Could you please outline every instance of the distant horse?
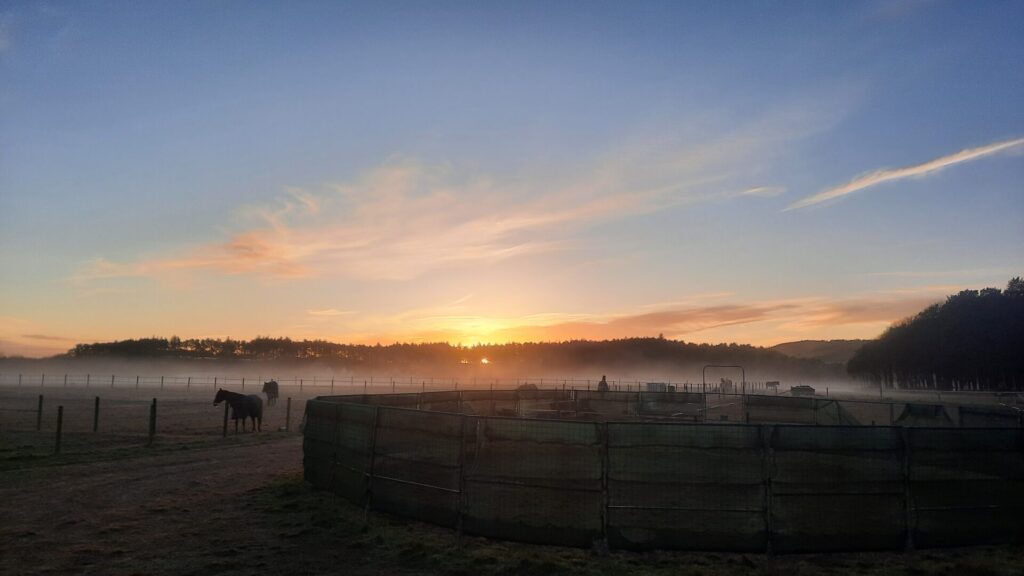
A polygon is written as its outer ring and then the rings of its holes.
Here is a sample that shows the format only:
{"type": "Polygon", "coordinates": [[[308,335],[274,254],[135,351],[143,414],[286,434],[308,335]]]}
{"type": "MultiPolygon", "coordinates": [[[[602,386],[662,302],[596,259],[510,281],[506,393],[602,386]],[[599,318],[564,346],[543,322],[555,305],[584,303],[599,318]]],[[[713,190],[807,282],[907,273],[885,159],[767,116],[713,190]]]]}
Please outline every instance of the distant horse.
{"type": "Polygon", "coordinates": [[[259,431],[261,427],[263,407],[263,400],[257,395],[245,395],[221,389],[219,389],[212,404],[217,405],[223,401],[227,401],[233,411],[231,417],[235,422],[235,432],[238,433],[238,420],[241,419],[243,432],[245,431],[245,422],[247,418],[252,418],[253,422],[253,431],[259,431]]]}
{"type": "Polygon", "coordinates": [[[278,383],[273,380],[263,383],[262,392],[266,394],[267,398],[267,405],[272,406],[276,405],[276,402],[279,395],[279,390],[278,383]]]}

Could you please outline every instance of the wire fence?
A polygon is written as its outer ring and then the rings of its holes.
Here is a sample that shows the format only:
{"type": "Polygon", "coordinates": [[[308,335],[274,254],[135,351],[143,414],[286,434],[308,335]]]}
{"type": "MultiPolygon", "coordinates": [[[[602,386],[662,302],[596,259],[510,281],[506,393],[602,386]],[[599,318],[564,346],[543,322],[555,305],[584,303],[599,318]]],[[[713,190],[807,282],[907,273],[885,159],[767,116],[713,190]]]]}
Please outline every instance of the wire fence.
{"type": "MultiPolygon", "coordinates": [[[[661,548],[776,552],[887,549],[1020,541],[1024,532],[1024,430],[1017,428],[946,429],[887,426],[740,424],[605,418],[575,419],[594,398],[551,391],[501,391],[495,390],[386,395],[362,395],[318,398],[307,401],[304,447],[305,477],[318,489],[330,490],[372,508],[449,527],[471,534],[514,540],[587,547],[595,544],[627,549],[661,548]],[[558,419],[536,418],[540,411],[558,412],[558,419]]],[[[640,397],[633,405],[641,412],[656,399],[640,397]]]]}
{"type": "MultiPolygon", "coordinates": [[[[184,446],[209,442],[221,437],[254,430],[252,422],[244,423],[231,420],[227,404],[213,406],[214,393],[209,390],[187,396],[169,392],[146,395],[129,390],[92,389],[0,388],[0,467],[18,467],[32,462],[35,458],[55,453],[95,454],[154,444],[184,446]]],[[[312,396],[282,397],[276,405],[264,404],[260,427],[263,432],[284,432],[300,430],[302,413],[299,404],[312,396]]]]}
{"type": "MultiPolygon", "coordinates": [[[[294,375],[275,373],[240,375],[195,374],[191,375],[128,375],[89,373],[26,373],[0,372],[0,387],[55,389],[118,390],[136,391],[146,395],[154,393],[203,394],[223,388],[246,393],[259,393],[265,381],[275,380],[282,391],[294,396],[363,393],[373,394],[454,390],[508,390],[526,387],[549,390],[598,391],[601,380],[558,376],[480,377],[457,377],[374,375],[294,375]]],[[[784,385],[777,381],[733,381],[705,382],[668,380],[661,378],[634,379],[610,378],[606,380],[609,391],[620,392],[672,391],[730,395],[793,396],[806,393],[792,388],[808,388],[812,396],[847,400],[871,398],[881,402],[914,402],[1024,405],[1024,393],[980,391],[928,391],[880,389],[847,384],[831,388],[826,384],[811,388],[801,385],[784,385]]]]}

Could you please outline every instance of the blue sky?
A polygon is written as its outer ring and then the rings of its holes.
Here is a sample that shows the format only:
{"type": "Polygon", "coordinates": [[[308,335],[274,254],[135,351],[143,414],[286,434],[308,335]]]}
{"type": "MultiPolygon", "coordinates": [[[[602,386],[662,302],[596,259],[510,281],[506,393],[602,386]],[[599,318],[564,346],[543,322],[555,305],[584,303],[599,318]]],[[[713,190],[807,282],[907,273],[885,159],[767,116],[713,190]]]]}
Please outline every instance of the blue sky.
{"type": "Polygon", "coordinates": [[[257,334],[358,341],[445,340],[461,343],[663,334],[685,340],[772,343],[804,338],[872,337],[892,322],[959,288],[1001,285],[1024,270],[1024,10],[1019,2],[423,3],[258,2],[90,3],[14,2],[0,11],[0,354],[46,354],[86,341],[156,335],[253,337],[257,334]]]}

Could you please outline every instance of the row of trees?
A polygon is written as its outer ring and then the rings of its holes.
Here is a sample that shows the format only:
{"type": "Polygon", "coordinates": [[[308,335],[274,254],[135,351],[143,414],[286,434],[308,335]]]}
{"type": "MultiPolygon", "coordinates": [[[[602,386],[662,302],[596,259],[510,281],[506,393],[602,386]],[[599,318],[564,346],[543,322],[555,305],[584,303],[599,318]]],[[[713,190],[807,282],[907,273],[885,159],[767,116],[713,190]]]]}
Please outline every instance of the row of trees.
{"type": "Polygon", "coordinates": [[[932,305],[913,317],[892,326],[878,339],[867,343],[850,359],[847,368],[851,375],[890,387],[948,390],[978,389],[993,390],[1024,390],[1024,280],[1017,276],[1011,280],[1005,289],[966,290],[948,297],[944,303],[932,305]]]}
{"type": "Polygon", "coordinates": [[[815,360],[793,358],[765,348],[733,344],[697,344],[658,338],[637,338],[603,341],[576,340],[557,343],[512,343],[466,347],[444,343],[373,345],[343,344],[319,340],[259,337],[252,340],[155,338],[150,338],[78,345],[67,354],[75,358],[196,359],[293,361],[300,362],[314,361],[345,369],[385,369],[394,372],[430,370],[467,364],[477,366],[489,365],[494,369],[570,371],[591,370],[626,371],[643,368],[647,371],[714,364],[741,364],[750,375],[758,373],[770,378],[796,376],[819,378],[842,376],[841,371],[815,360]]]}

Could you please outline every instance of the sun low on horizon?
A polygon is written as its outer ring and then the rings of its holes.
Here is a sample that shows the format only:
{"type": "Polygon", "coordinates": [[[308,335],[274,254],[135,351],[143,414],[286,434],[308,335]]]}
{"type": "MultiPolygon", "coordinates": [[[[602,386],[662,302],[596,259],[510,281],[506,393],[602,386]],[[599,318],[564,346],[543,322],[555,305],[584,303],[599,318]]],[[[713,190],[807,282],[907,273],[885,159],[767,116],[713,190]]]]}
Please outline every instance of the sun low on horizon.
{"type": "Polygon", "coordinates": [[[0,355],[48,356],[84,343],[146,337],[319,339],[350,343],[443,342],[464,345],[662,336],[690,342],[772,345],[788,341],[875,338],[890,325],[962,290],[1001,286],[1024,272],[1024,5],[1017,2],[870,2],[799,5],[663,3],[225,3],[11,3],[0,6],[0,355]]]}

